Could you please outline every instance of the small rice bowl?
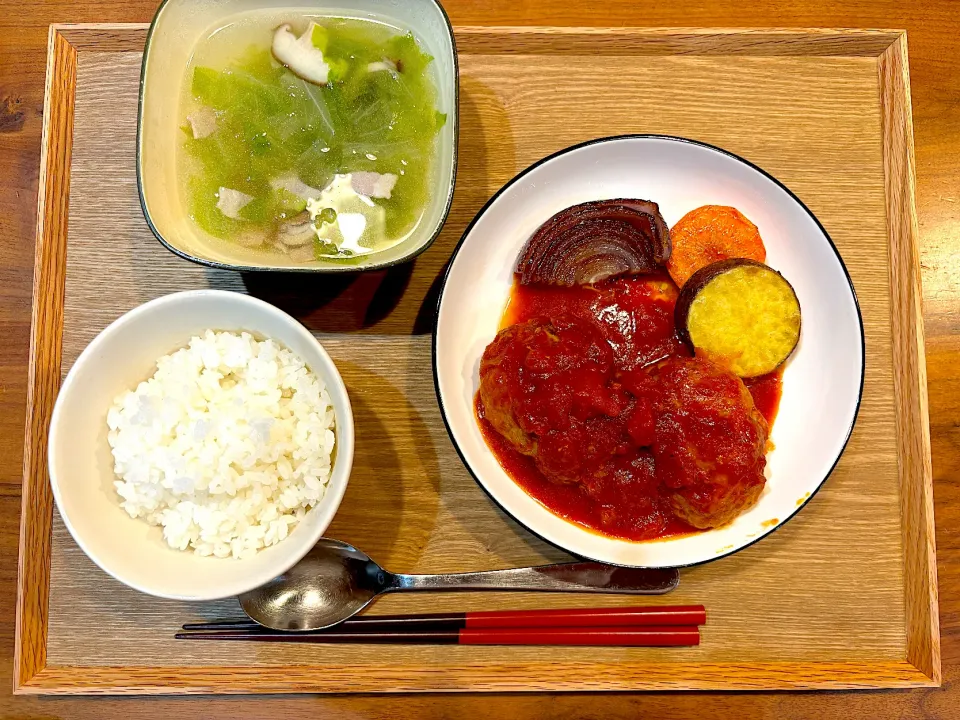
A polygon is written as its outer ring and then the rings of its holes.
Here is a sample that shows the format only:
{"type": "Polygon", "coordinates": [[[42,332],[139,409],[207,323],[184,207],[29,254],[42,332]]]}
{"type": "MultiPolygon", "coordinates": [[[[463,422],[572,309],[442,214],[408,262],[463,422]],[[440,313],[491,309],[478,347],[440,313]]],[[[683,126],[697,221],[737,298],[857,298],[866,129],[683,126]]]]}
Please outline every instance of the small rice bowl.
{"type": "Polygon", "coordinates": [[[244,558],[284,539],[311,508],[323,498],[330,476],[335,446],[334,410],[323,382],[292,351],[271,340],[258,340],[249,334],[208,331],[201,337],[192,337],[188,346],[158,360],[156,374],[116,399],[107,416],[108,440],[114,458],[115,487],[124,510],[132,517],[163,528],[163,538],[171,547],[205,556],[244,558]]]}

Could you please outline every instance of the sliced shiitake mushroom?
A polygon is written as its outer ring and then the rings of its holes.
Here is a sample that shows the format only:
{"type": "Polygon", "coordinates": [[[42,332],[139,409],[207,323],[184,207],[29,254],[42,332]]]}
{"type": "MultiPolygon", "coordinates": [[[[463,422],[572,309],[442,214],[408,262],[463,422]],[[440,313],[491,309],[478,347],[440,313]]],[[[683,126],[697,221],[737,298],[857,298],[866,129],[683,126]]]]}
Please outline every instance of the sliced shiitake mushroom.
{"type": "Polygon", "coordinates": [[[733,258],[711,264],[697,271],[684,285],[675,307],[675,321],[679,337],[698,356],[704,356],[726,367],[741,377],[754,377],[766,374],[778,368],[791,354],[799,341],[801,325],[801,310],[795,291],[783,276],[763,263],[741,258],[733,258]]]}
{"type": "Polygon", "coordinates": [[[310,214],[304,211],[280,224],[277,231],[277,242],[288,248],[299,247],[312,244],[317,236],[310,214]]]}

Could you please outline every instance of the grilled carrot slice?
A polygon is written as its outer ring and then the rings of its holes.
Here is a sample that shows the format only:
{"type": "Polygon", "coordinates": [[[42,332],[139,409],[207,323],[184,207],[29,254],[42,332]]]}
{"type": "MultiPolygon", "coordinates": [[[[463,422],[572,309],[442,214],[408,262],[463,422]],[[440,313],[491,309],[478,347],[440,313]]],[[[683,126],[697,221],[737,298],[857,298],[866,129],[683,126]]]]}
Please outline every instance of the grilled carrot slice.
{"type": "Polygon", "coordinates": [[[731,258],[742,258],[763,262],[766,258],[766,250],[756,226],[735,208],[727,206],[705,205],[689,212],[669,231],[674,248],[668,263],[669,274],[681,288],[695,272],[715,262],[731,258]]]}

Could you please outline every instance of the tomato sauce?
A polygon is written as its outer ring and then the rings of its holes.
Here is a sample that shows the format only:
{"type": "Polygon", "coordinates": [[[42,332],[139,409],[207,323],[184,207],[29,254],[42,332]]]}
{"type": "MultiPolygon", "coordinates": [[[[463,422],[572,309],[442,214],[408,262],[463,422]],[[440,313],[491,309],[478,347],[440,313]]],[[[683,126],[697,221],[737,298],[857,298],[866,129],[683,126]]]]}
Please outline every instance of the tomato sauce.
{"type": "Polygon", "coordinates": [[[620,370],[629,370],[672,355],[688,355],[676,335],[674,321],[674,308],[679,292],[675,284],[665,275],[622,277],[593,286],[566,288],[537,285],[514,285],[500,328],[538,317],[555,317],[563,313],[597,322],[614,350],[616,367],[620,370]]]}
{"type": "Polygon", "coordinates": [[[778,411],[782,392],[782,381],[783,369],[779,368],[772,373],[754,378],[745,379],[744,383],[749,390],[757,408],[772,428],[778,411]]]}
{"type": "MultiPolygon", "coordinates": [[[[577,476],[576,481],[546,477],[533,458],[520,452],[491,423],[478,393],[475,410],[484,439],[506,472],[521,487],[553,513],[603,535],[635,540],[646,540],[692,533],[698,530],[677,518],[671,507],[670,490],[658,475],[644,435],[653,433],[653,416],[648,409],[645,416],[641,392],[621,390],[621,382],[647,374],[642,368],[670,357],[689,357],[689,352],[677,337],[674,322],[674,308],[679,292],[667,275],[621,277],[592,286],[569,288],[515,284],[500,329],[535,319],[569,317],[592,324],[613,349],[609,389],[615,395],[620,392],[619,408],[603,409],[603,403],[594,400],[591,417],[577,419],[576,403],[599,395],[594,375],[589,375],[591,387],[575,387],[581,378],[588,380],[588,374],[567,374],[563,392],[544,399],[534,394],[538,408],[565,401],[574,424],[569,431],[572,438],[564,448],[565,430],[551,433],[559,442],[540,433],[539,463],[549,472],[547,455],[560,459],[560,464],[576,465],[578,453],[588,453],[598,444],[615,448],[608,460],[577,476]]],[[[771,425],[775,417],[781,390],[781,372],[746,381],[758,410],[771,425]]]]}
{"type": "Polygon", "coordinates": [[[476,401],[476,412],[484,439],[508,475],[526,492],[558,516],[601,534],[633,540],[647,540],[694,533],[695,529],[673,516],[660,494],[651,470],[650,475],[632,474],[622,483],[613,478],[597,487],[593,493],[588,493],[582,485],[556,483],[548,480],[538,468],[532,458],[519,452],[486,421],[483,404],[478,395],[476,401]]]}

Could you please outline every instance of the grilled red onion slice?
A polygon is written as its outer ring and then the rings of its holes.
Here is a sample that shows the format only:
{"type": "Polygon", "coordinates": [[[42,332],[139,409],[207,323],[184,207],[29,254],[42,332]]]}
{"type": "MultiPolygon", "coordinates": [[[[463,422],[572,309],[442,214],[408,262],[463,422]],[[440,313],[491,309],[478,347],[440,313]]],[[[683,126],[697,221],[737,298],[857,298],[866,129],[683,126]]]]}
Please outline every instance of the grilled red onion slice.
{"type": "Polygon", "coordinates": [[[557,213],[540,227],[527,244],[518,262],[517,269],[521,284],[543,283],[566,286],[591,284],[607,278],[625,274],[639,274],[656,272],[670,256],[671,248],[668,229],[655,203],[642,200],[616,199],[583,203],[557,213]]]}

